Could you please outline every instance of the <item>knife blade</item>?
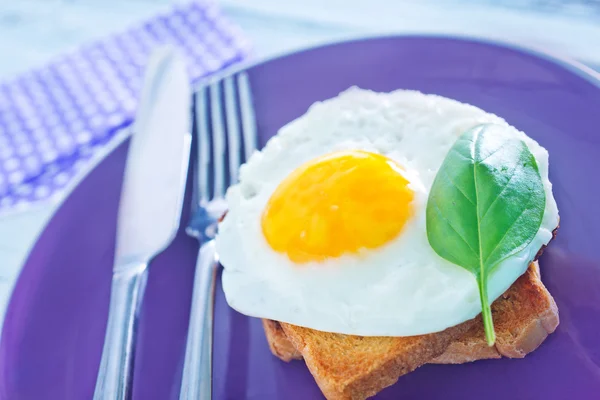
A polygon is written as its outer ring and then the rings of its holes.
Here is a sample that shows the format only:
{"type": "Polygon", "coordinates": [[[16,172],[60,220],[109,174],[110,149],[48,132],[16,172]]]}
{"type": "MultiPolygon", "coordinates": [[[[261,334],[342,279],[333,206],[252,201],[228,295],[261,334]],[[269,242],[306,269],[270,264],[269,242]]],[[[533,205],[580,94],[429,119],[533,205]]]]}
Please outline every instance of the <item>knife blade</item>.
{"type": "Polygon", "coordinates": [[[191,91],[184,61],[172,47],[164,47],[155,51],[150,59],[146,72],[127,157],[118,215],[115,257],[107,329],[94,397],[95,400],[120,400],[128,398],[131,394],[135,334],[138,312],[143,296],[149,262],[172,242],[179,227],[191,147],[191,91]]]}

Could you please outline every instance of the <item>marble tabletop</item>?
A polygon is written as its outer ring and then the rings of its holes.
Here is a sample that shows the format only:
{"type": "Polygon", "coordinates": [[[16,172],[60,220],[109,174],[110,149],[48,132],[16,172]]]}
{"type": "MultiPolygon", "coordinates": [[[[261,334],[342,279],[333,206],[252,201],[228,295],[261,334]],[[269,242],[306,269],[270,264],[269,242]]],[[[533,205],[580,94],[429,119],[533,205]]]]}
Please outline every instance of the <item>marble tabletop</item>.
{"type": "MultiPolygon", "coordinates": [[[[439,0],[435,1],[413,0],[306,0],[290,2],[275,0],[220,0],[221,6],[228,16],[240,26],[254,45],[254,59],[262,59],[298,49],[334,41],[370,35],[394,33],[403,34],[436,34],[465,35],[520,43],[578,60],[600,72],[600,0],[531,1],[527,0],[439,0]]],[[[0,63],[0,79],[6,79],[19,72],[42,64],[56,55],[91,40],[121,29],[134,22],[157,13],[169,6],[172,0],[0,0],[0,53],[7,62],[0,63]]],[[[0,220],[0,330],[5,309],[15,282],[30,248],[59,203],[60,199],[51,203],[42,204],[23,212],[2,216],[0,220]]]]}

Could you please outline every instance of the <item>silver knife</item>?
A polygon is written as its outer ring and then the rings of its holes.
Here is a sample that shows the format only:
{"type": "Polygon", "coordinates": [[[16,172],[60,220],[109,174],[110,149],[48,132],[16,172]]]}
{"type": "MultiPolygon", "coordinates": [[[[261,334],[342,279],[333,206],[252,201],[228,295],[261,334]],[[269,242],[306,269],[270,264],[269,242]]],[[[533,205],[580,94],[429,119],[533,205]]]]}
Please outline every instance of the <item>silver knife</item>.
{"type": "Polygon", "coordinates": [[[131,396],[135,335],[138,312],[143,296],[147,275],[148,263],[171,243],[179,227],[191,146],[191,91],[185,63],[175,50],[169,47],[163,47],[154,52],[147,68],[140,102],[134,124],[125,171],[118,216],[116,247],[107,330],[94,396],[94,400],[124,400],[131,396]]]}

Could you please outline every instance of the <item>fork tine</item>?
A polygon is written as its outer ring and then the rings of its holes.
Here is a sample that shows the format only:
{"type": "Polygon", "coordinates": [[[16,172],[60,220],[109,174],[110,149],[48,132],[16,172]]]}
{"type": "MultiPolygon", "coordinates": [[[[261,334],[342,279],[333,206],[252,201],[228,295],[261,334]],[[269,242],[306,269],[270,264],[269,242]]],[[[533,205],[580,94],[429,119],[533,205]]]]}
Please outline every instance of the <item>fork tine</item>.
{"type": "Polygon", "coordinates": [[[195,273],[193,295],[180,396],[180,400],[211,399],[212,368],[212,339],[213,303],[215,276],[215,262],[218,258],[215,253],[214,240],[218,218],[222,215],[226,208],[225,202],[221,201],[225,188],[237,181],[240,163],[247,160],[255,150],[257,145],[255,119],[248,76],[242,73],[237,76],[231,76],[202,89],[198,95],[196,104],[197,110],[200,159],[204,161],[198,165],[202,198],[206,203],[201,204],[192,220],[190,232],[200,238],[202,243],[195,273]],[[208,195],[208,177],[210,172],[214,173],[213,196],[208,195]],[[229,178],[230,182],[226,182],[225,167],[228,155],[229,178]],[[212,139],[212,171],[210,159],[211,153],[210,144],[212,139]],[[224,92],[223,106],[221,88],[224,92]],[[208,121],[210,104],[210,125],[208,121]],[[225,113],[225,121],[223,118],[223,107],[225,113]],[[242,139],[244,150],[242,154],[242,139]],[[228,145],[228,154],[225,152],[228,145]]]}
{"type": "Polygon", "coordinates": [[[209,201],[209,170],[211,157],[209,136],[210,132],[208,124],[208,92],[206,87],[202,87],[196,94],[196,119],[198,146],[198,152],[197,165],[195,172],[197,175],[195,180],[196,188],[194,195],[196,199],[195,201],[203,204],[209,201]]]}
{"type": "Polygon", "coordinates": [[[227,131],[228,147],[229,165],[230,179],[229,186],[237,182],[238,172],[240,164],[240,152],[241,144],[238,118],[236,93],[234,87],[234,82],[233,77],[229,76],[223,80],[225,103],[225,107],[227,131]]]}
{"type": "Polygon", "coordinates": [[[221,102],[221,87],[220,82],[215,82],[210,87],[211,120],[213,144],[214,166],[214,187],[213,198],[220,198],[224,196],[225,188],[225,159],[226,155],[225,148],[225,131],[223,121],[221,102]]]}
{"type": "Polygon", "coordinates": [[[237,81],[240,100],[240,108],[242,120],[242,128],[244,140],[245,160],[246,162],[248,160],[256,148],[257,144],[257,136],[256,123],[253,105],[250,85],[247,73],[243,72],[238,75],[237,81]]]}

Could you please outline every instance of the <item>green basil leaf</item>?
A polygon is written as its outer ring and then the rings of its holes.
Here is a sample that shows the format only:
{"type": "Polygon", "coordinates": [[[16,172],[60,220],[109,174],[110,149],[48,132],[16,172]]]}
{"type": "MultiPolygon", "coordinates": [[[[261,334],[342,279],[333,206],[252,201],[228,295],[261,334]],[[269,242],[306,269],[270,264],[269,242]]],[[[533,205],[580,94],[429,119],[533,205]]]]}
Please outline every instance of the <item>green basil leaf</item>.
{"type": "Polygon", "coordinates": [[[472,272],[478,284],[487,341],[491,345],[496,342],[487,291],[487,279],[492,270],[503,260],[526,247],[533,239],[540,227],[545,207],[545,193],[535,158],[524,142],[508,132],[506,127],[498,125],[481,125],[464,133],[451,148],[434,179],[427,203],[426,222],[428,240],[435,252],[443,258],[472,272]]]}

